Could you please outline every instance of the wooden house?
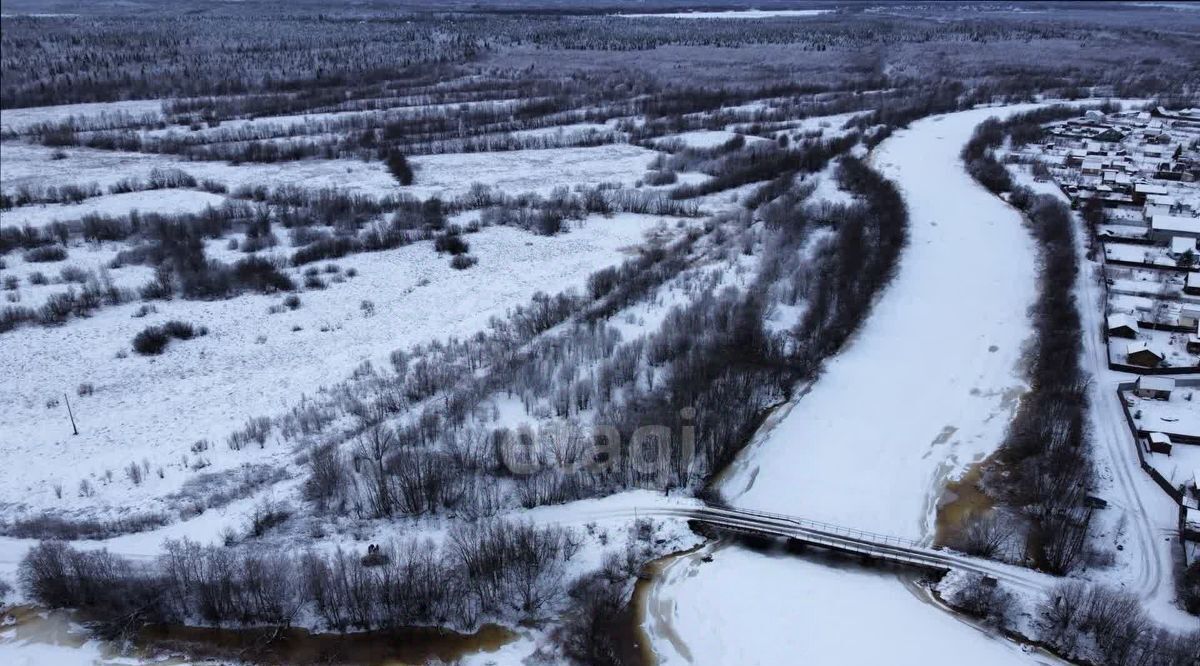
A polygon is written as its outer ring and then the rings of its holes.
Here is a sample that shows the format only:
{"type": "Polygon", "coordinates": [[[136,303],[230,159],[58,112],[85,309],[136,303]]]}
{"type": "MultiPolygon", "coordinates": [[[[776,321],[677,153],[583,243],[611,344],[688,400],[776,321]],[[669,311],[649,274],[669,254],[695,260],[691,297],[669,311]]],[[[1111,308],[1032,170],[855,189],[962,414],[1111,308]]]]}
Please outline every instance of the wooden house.
{"type": "Polygon", "coordinates": [[[1149,368],[1158,367],[1165,359],[1165,355],[1158,351],[1150,348],[1146,342],[1142,341],[1138,341],[1129,344],[1126,353],[1126,362],[1133,365],[1149,368]]]}
{"type": "Polygon", "coordinates": [[[1123,313],[1115,313],[1107,316],[1107,331],[1109,336],[1116,337],[1135,339],[1140,329],[1138,322],[1133,316],[1123,313]]]}
{"type": "Polygon", "coordinates": [[[1175,379],[1170,377],[1150,377],[1144,376],[1138,378],[1133,392],[1136,396],[1147,399],[1169,400],[1172,392],[1175,388],[1175,379]]]}

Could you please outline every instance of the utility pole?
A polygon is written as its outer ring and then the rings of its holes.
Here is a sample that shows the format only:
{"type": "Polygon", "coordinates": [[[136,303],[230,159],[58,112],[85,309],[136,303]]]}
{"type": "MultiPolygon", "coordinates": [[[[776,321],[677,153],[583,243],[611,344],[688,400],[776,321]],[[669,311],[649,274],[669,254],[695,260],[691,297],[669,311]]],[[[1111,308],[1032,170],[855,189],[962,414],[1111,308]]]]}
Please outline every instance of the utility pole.
{"type": "Polygon", "coordinates": [[[64,391],[64,398],[70,419],[73,430],[74,436],[79,434],[74,420],[72,411],[69,403],[69,399],[66,393],[64,391]]]}

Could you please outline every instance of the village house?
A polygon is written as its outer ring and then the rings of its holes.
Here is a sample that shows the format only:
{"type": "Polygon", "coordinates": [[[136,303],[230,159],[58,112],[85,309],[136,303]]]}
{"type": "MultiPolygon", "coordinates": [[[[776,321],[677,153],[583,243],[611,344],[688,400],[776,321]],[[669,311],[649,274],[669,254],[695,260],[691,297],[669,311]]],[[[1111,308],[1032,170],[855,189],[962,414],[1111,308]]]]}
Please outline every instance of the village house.
{"type": "Polygon", "coordinates": [[[1145,204],[1151,195],[1161,196],[1169,194],[1166,186],[1148,183],[1137,183],[1134,187],[1133,198],[1135,204],[1140,205],[1145,204]]]}
{"type": "Polygon", "coordinates": [[[1126,353],[1126,362],[1130,364],[1147,368],[1151,368],[1158,367],[1165,359],[1165,355],[1159,351],[1151,349],[1146,341],[1137,341],[1129,344],[1126,353]]]}
{"type": "Polygon", "coordinates": [[[1200,305],[1185,304],[1180,307],[1178,320],[1180,326],[1200,331],[1200,305]]]}
{"type": "Polygon", "coordinates": [[[1200,354],[1200,334],[1194,334],[1190,334],[1186,342],[1186,352],[1194,354],[1200,354]]]}
{"type": "Polygon", "coordinates": [[[1175,388],[1175,379],[1168,377],[1139,377],[1135,385],[1133,392],[1136,396],[1147,399],[1169,400],[1172,392],[1175,388]]]}
{"type": "Polygon", "coordinates": [[[1086,160],[1082,162],[1081,169],[1082,175],[1100,176],[1104,165],[1103,161],[1097,160],[1086,160]]]}
{"type": "Polygon", "coordinates": [[[1171,238],[1170,249],[1170,255],[1177,259],[1190,251],[1194,256],[1197,247],[1196,240],[1197,239],[1177,236],[1171,238]]]}
{"type": "Polygon", "coordinates": [[[1200,273],[1192,272],[1187,275],[1184,289],[1184,293],[1192,295],[1200,295],[1200,273]]]}
{"type": "Polygon", "coordinates": [[[1150,221],[1150,236],[1156,240],[1165,243],[1169,242],[1172,237],[1186,237],[1194,239],[1200,238],[1200,218],[1170,215],[1154,215],[1150,221]]]}
{"type": "Polygon", "coordinates": [[[1153,453],[1158,453],[1167,455],[1171,454],[1173,443],[1169,436],[1160,432],[1150,432],[1147,436],[1149,450],[1153,453]]]}
{"type": "Polygon", "coordinates": [[[1141,327],[1133,316],[1123,313],[1115,313],[1107,316],[1107,329],[1109,336],[1135,339],[1141,327]]]}

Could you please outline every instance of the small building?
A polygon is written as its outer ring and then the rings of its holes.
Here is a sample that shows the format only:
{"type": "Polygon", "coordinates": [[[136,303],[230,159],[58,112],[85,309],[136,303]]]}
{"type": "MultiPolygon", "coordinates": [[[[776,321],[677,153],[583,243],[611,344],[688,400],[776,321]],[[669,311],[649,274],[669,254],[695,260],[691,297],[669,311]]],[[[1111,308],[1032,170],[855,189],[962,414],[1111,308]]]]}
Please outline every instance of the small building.
{"type": "Polygon", "coordinates": [[[1138,205],[1144,204],[1150,195],[1168,195],[1168,190],[1165,186],[1148,183],[1138,183],[1134,185],[1133,196],[1134,202],[1138,205]]]}
{"type": "Polygon", "coordinates": [[[1154,215],[1150,221],[1150,236],[1163,243],[1169,242],[1172,237],[1186,237],[1194,239],[1200,238],[1200,217],[1191,217],[1171,215],[1154,215]]]}
{"type": "Polygon", "coordinates": [[[1147,436],[1149,446],[1149,450],[1153,453],[1158,453],[1167,455],[1171,454],[1173,443],[1169,436],[1164,433],[1158,432],[1150,432],[1147,436]]]}
{"type": "Polygon", "coordinates": [[[1180,326],[1200,331],[1200,305],[1186,304],[1182,304],[1179,310],[1178,322],[1180,326]]]}
{"type": "Polygon", "coordinates": [[[1192,295],[1200,295],[1200,273],[1192,272],[1187,275],[1184,289],[1184,293],[1192,295]]]}
{"type": "Polygon", "coordinates": [[[1194,354],[1200,354],[1200,334],[1190,334],[1186,342],[1186,352],[1194,354]]]}
{"type": "Polygon", "coordinates": [[[1176,259],[1190,252],[1195,256],[1197,248],[1196,239],[1185,237],[1175,236],[1171,238],[1170,247],[1170,255],[1176,259]]]}
{"type": "Polygon", "coordinates": [[[1140,327],[1136,319],[1131,315],[1122,313],[1115,313],[1107,316],[1107,331],[1109,336],[1135,339],[1140,329],[1140,327]]]}
{"type": "Polygon", "coordinates": [[[1133,392],[1136,396],[1148,399],[1169,400],[1172,392],[1175,388],[1175,379],[1170,377],[1139,377],[1135,384],[1133,392]]]}
{"type": "Polygon", "coordinates": [[[1126,351],[1126,360],[1128,364],[1149,368],[1158,367],[1165,359],[1165,355],[1156,350],[1150,348],[1145,341],[1138,341],[1129,344],[1126,351]]]}

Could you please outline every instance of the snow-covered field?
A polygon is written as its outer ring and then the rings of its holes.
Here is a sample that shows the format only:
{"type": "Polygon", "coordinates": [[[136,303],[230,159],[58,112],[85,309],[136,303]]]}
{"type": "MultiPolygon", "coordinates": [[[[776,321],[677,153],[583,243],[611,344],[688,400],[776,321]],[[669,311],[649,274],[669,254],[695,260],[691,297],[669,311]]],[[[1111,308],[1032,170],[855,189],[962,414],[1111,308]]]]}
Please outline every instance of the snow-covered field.
{"type": "Polygon", "coordinates": [[[390,351],[433,339],[472,334],[505,309],[528,301],[537,290],[556,292],[582,284],[588,273],[623,260],[627,249],[640,243],[644,233],[661,225],[662,218],[622,214],[610,218],[594,217],[563,236],[545,237],[506,227],[492,227],[467,237],[480,264],[466,271],[455,270],[425,242],[385,252],[354,255],[335,261],[343,273],[353,267],[359,275],[323,289],[301,292],[301,308],[268,316],[268,307],[281,301],[279,296],[247,295],[224,301],[171,301],[156,303],[157,312],[142,318],[130,317],[140,303],[109,308],[59,328],[25,327],[4,334],[0,373],[20,380],[0,385],[0,402],[10,407],[0,414],[0,455],[29,462],[0,470],[0,506],[90,510],[105,507],[147,509],[147,502],[177,488],[189,476],[181,470],[181,459],[196,440],[209,439],[211,472],[258,459],[290,456],[290,451],[276,449],[231,451],[224,444],[225,437],[249,418],[279,413],[322,387],[344,380],[362,361],[386,364],[390,351]],[[138,331],[174,318],[209,327],[208,336],[172,344],[162,356],[118,358],[138,331]],[[138,486],[123,477],[124,466],[148,459],[152,470],[165,469],[164,479],[154,474],[138,486]],[[67,392],[81,433],[73,437],[64,405],[54,404],[67,392]],[[75,488],[86,477],[96,489],[96,497],[78,497],[75,488]],[[94,385],[94,394],[77,397],[76,388],[84,382],[94,385]],[[372,300],[376,314],[364,316],[362,300],[372,300]],[[61,500],[54,495],[57,483],[66,489],[61,500]]]}
{"type": "Polygon", "coordinates": [[[832,10],[819,9],[805,10],[766,10],[751,9],[747,10],[705,11],[694,11],[663,13],[631,14],[617,14],[627,18],[652,17],[698,19],[757,19],[777,17],[807,17],[819,15],[831,12],[832,10]]]}
{"type": "MultiPolygon", "coordinates": [[[[713,148],[721,145],[739,136],[736,132],[718,130],[695,130],[691,131],[668,135],[656,140],[655,144],[675,142],[680,142],[690,148],[713,148]]],[[[759,136],[744,136],[747,144],[759,143],[767,141],[759,136]]]]}
{"type": "Polygon", "coordinates": [[[55,149],[42,146],[8,141],[0,145],[4,167],[0,177],[0,187],[6,191],[23,185],[38,186],[95,183],[103,189],[126,178],[145,180],[153,169],[174,168],[181,169],[199,180],[210,179],[225,185],[231,190],[243,185],[276,187],[282,185],[292,185],[313,189],[331,187],[378,196],[397,193],[401,188],[380,162],[364,162],[346,159],[293,161],[270,164],[243,164],[235,166],[222,162],[187,161],[167,155],[75,148],[60,149],[67,155],[62,159],[53,159],[55,149]]]}
{"type": "Polygon", "coordinates": [[[37,308],[47,301],[51,295],[66,292],[69,288],[80,289],[80,285],[63,278],[63,272],[76,269],[97,277],[105,273],[113,285],[119,288],[135,290],[150,281],[154,275],[153,267],[138,265],[127,265],[114,269],[109,268],[109,264],[125,246],[118,243],[88,243],[80,242],[69,245],[67,259],[53,262],[28,262],[18,252],[5,257],[4,277],[13,276],[18,282],[16,289],[6,290],[5,294],[15,294],[19,299],[14,305],[37,308]],[[34,284],[45,279],[45,284],[34,284]]]}
{"type": "Polygon", "coordinates": [[[104,195],[86,199],[78,204],[47,204],[23,206],[0,212],[0,225],[43,227],[54,222],[70,222],[92,214],[111,216],[122,216],[136,210],[141,213],[174,214],[199,213],[209,206],[218,207],[227,200],[224,196],[203,191],[183,189],[140,191],[104,195]]]}
{"type": "Polygon", "coordinates": [[[20,132],[34,125],[44,123],[58,123],[74,119],[81,121],[96,120],[107,116],[112,117],[118,114],[128,114],[139,118],[146,115],[161,116],[162,110],[162,100],[131,100],[129,101],[85,103],[52,106],[6,109],[0,122],[0,128],[7,131],[20,132]]]}
{"type": "Polygon", "coordinates": [[[410,159],[416,173],[417,184],[403,189],[422,198],[437,196],[445,198],[466,193],[474,183],[481,183],[511,194],[530,192],[549,194],[555,187],[593,186],[603,183],[618,183],[629,185],[640,179],[657,153],[641,147],[623,144],[613,144],[593,147],[548,149],[420,156],[410,159]]]}
{"type": "MultiPolygon", "coordinates": [[[[446,198],[466,193],[475,182],[498,188],[511,195],[532,192],[548,194],[556,187],[594,186],[603,183],[635,184],[658,153],[638,146],[615,144],[590,147],[419,156],[410,160],[416,174],[416,185],[400,187],[381,162],[363,162],[347,159],[290,161],[272,164],[242,164],[235,166],[221,162],[187,161],[164,155],[74,148],[65,149],[66,159],[53,159],[54,149],[11,141],[2,143],[4,170],[0,178],[0,188],[8,191],[19,187],[94,183],[104,189],[125,178],[145,179],[154,168],[178,168],[200,180],[211,179],[233,190],[242,185],[265,186],[294,185],[311,189],[331,187],[378,196],[405,192],[423,199],[433,196],[446,198]]],[[[18,208],[7,215],[19,215],[18,208]]]]}

